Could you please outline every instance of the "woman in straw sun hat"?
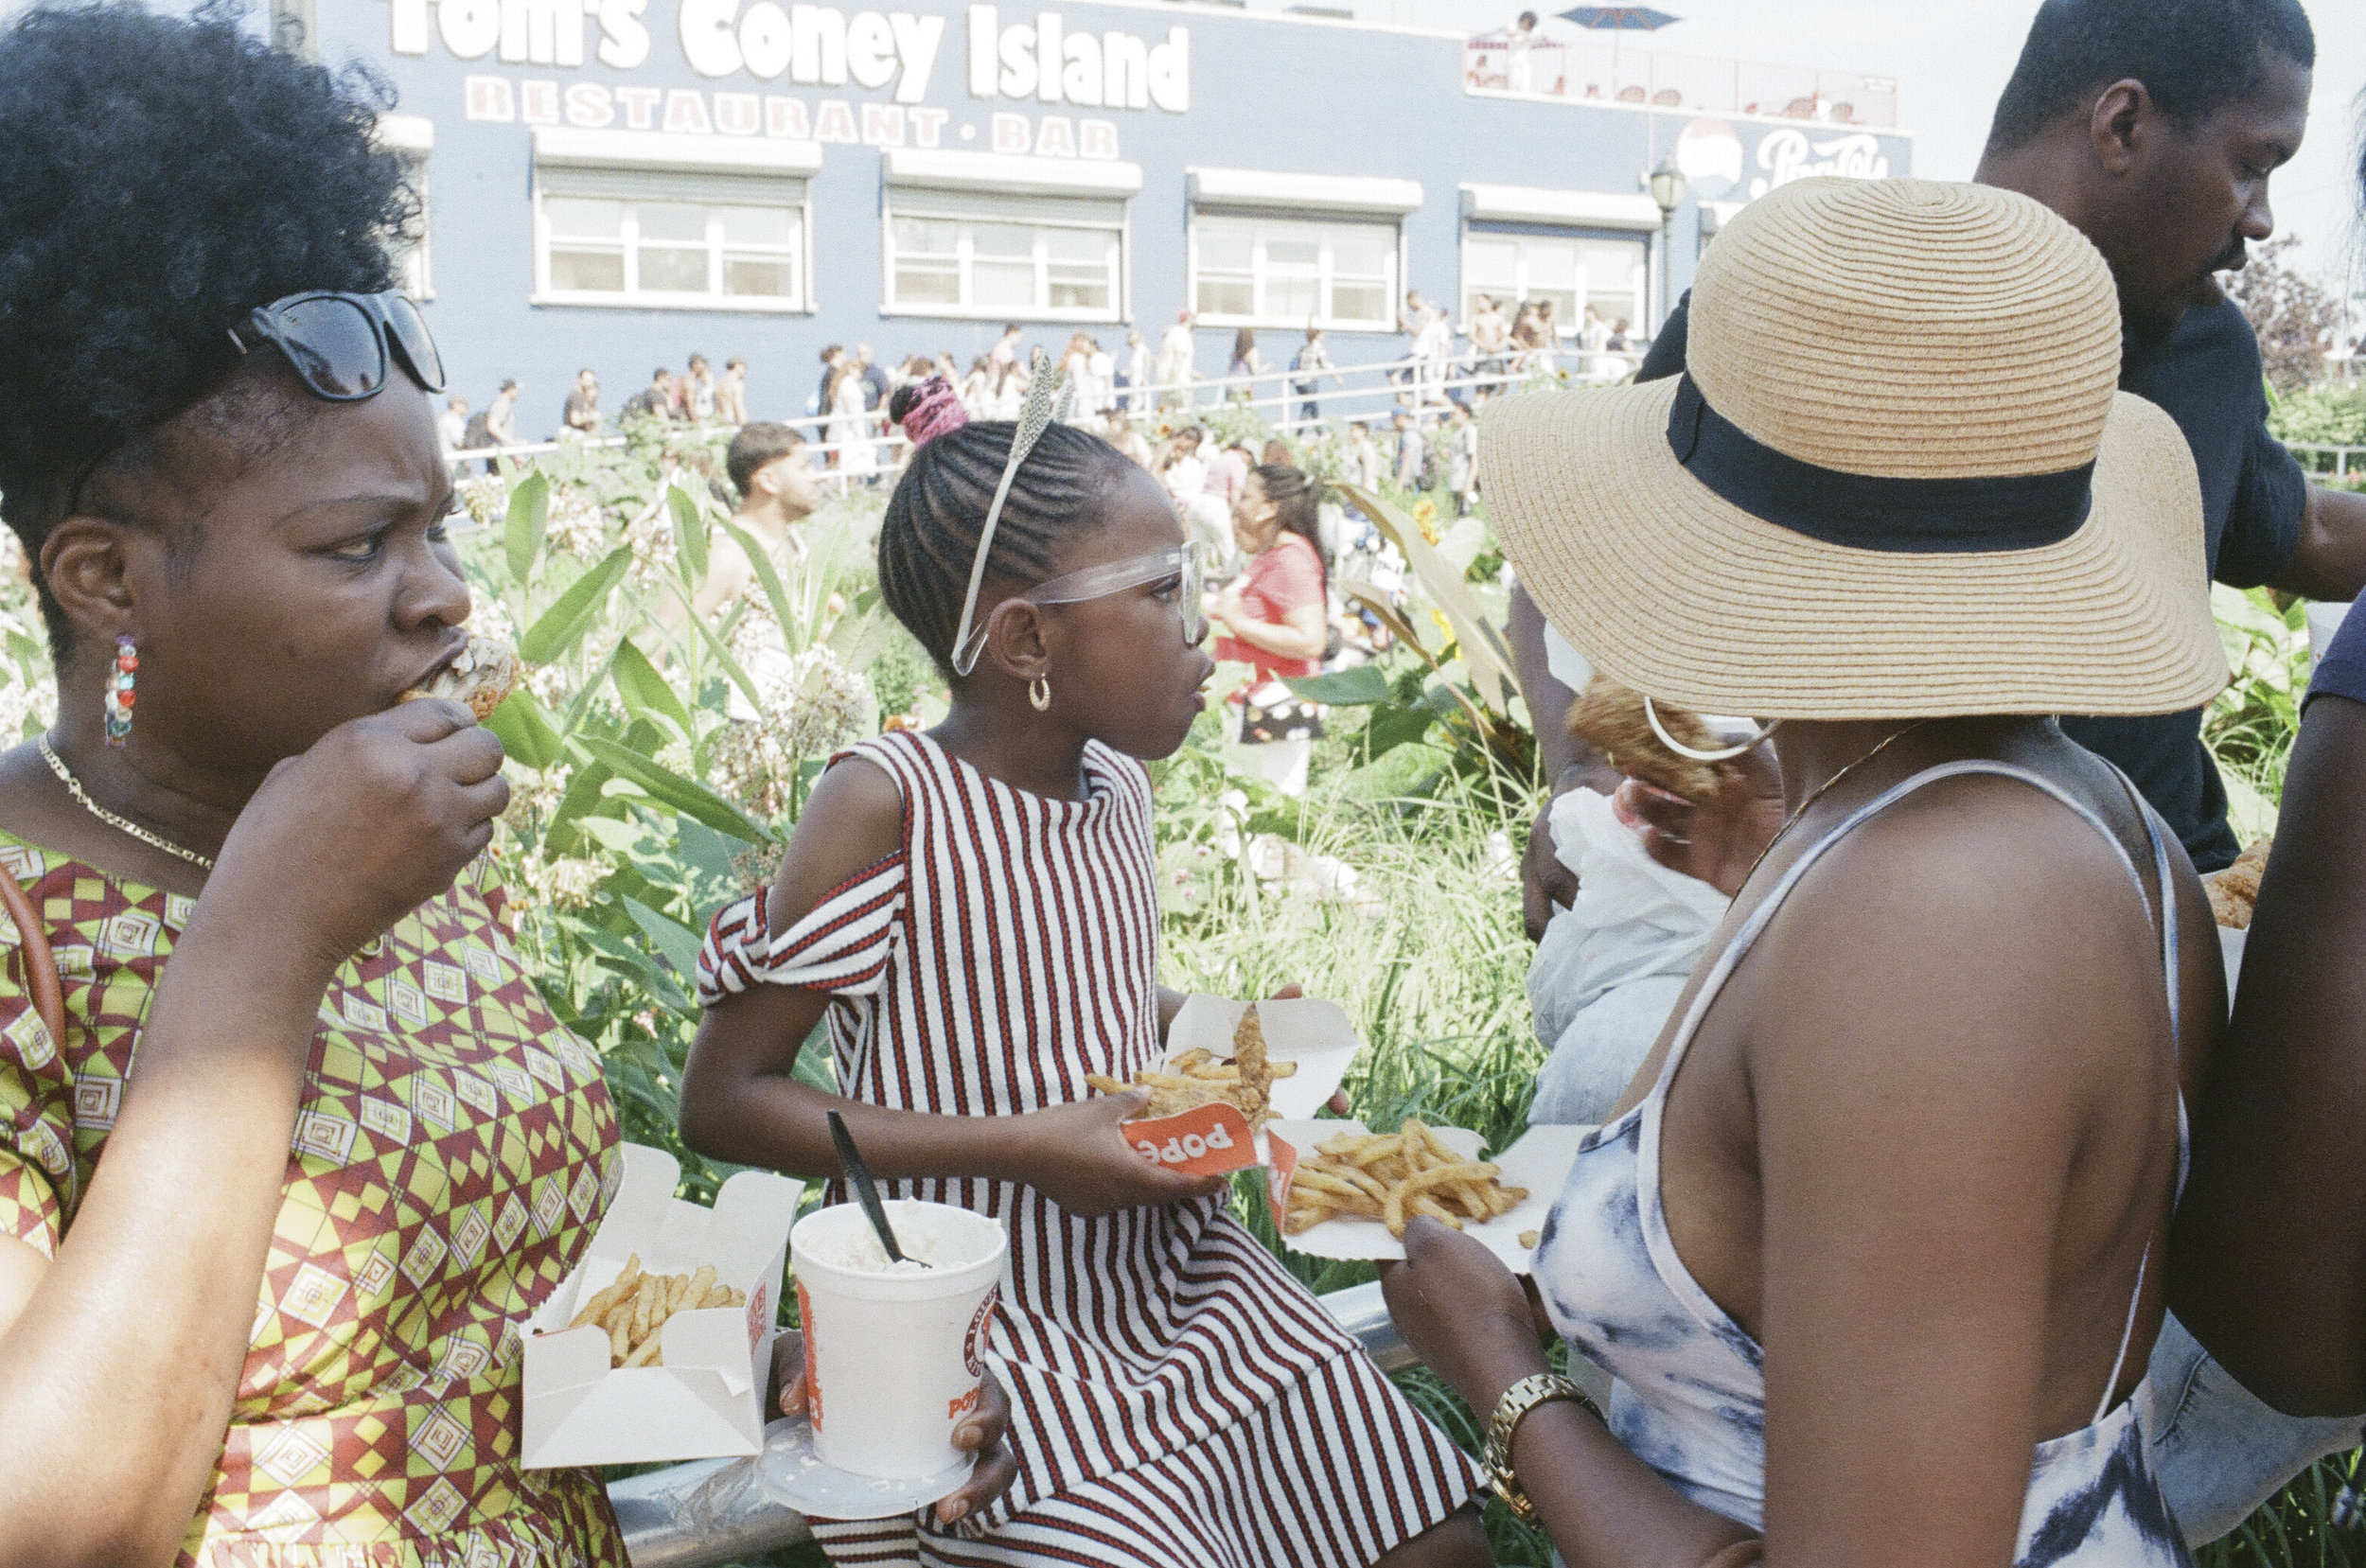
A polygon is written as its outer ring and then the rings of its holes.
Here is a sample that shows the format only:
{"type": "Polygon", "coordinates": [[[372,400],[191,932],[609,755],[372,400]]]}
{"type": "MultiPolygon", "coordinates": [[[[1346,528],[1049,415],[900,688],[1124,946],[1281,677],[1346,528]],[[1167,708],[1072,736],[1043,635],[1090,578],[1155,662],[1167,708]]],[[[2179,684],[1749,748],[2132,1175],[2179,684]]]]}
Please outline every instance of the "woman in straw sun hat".
{"type": "Polygon", "coordinates": [[[1571,1560],[2113,1567],[2186,1560],[2147,1466],[2133,1400],[2162,1313],[2162,1249],[2183,1149],[2181,1079],[2197,1078],[2226,1006],[2217,946],[2198,881],[2180,846],[2117,772],[2062,736],[2050,714],[2156,714],[2204,702],[2226,678],[2205,597],[2199,487],[2175,425],[2115,385],[2120,329],[2110,273],[2086,239],[2033,200],[1971,185],[1815,181],[1788,185],[1751,205],[1703,260],[1686,377],[1675,382],[1497,399],[1484,414],[1486,484],[1507,550],[1545,613],[1602,672],[1666,703],[1770,717],[1791,820],[1744,884],[1663,1036],[1607,1124],[1585,1137],[1533,1259],[1538,1303],[1559,1335],[1616,1378],[1606,1425],[1546,1371],[1527,1295],[1483,1247],[1422,1221],[1386,1281],[1395,1319],[1432,1365],[1495,1423],[1491,1468],[1571,1560]]]}

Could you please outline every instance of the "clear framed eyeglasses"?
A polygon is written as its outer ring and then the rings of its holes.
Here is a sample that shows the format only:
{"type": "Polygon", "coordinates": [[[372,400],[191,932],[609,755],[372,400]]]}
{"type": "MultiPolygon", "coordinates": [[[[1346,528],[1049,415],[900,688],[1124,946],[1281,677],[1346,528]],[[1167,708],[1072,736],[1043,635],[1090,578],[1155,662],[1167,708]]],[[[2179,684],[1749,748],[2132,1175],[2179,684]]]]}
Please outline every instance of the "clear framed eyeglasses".
{"type": "MultiPolygon", "coordinates": [[[[1185,645],[1193,647],[1207,636],[1202,570],[1197,551],[1186,546],[1082,570],[1039,584],[1004,601],[1047,606],[1075,603],[1110,596],[1144,585],[1173,578],[1176,617],[1185,645]]],[[[973,667],[986,642],[988,626],[980,624],[959,651],[955,668],[964,672],[973,667]]]]}

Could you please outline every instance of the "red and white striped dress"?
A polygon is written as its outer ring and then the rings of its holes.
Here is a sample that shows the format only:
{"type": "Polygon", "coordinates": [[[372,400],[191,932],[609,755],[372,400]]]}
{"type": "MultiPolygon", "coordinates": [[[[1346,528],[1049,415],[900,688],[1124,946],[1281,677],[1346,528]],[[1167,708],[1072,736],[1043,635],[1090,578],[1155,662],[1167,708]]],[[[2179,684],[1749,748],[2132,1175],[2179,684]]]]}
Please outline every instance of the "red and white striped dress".
{"type": "MultiPolygon", "coordinates": [[[[915,1179],[908,1194],[1002,1217],[1011,1231],[1011,1280],[991,1344],[1012,1399],[1019,1480],[998,1505],[943,1533],[918,1519],[816,1526],[835,1563],[1153,1563],[1162,1568],[1359,1567],[1448,1517],[1472,1494],[1477,1474],[1445,1436],[1412,1408],[1343,1330],[1213,1198],[1091,1217],[1068,1213],[1029,1187],[975,1179],[915,1179]]],[[[853,749],[893,778],[905,803],[903,850],[838,887],[787,932],[767,932],[762,893],[718,913],[700,960],[702,1001],[768,981],[831,992],[828,1019],[840,1093],[871,1103],[938,1114],[1017,1115],[1086,1098],[1087,1072],[1125,1078],[1159,1057],[1155,976],[1157,918],[1150,788],[1139,764],[1094,742],[1086,747],[1087,800],[1051,801],[993,780],[916,731],[894,731],[853,749]]]]}

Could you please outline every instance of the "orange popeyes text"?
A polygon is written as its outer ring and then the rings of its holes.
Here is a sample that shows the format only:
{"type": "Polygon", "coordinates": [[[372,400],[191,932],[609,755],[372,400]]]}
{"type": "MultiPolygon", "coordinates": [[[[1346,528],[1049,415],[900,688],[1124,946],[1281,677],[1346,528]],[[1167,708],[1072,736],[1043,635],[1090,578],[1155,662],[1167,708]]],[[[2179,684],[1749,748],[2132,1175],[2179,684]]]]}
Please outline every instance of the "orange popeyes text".
{"type": "Polygon", "coordinates": [[[958,1421],[961,1418],[974,1411],[980,1403],[982,1386],[973,1388],[959,1397],[948,1401],[948,1418],[958,1421]]]}
{"type": "Polygon", "coordinates": [[[1259,1162],[1249,1120],[1236,1106],[1219,1101],[1199,1105],[1174,1116],[1132,1120],[1121,1123],[1121,1133],[1145,1160],[1192,1174],[1216,1174],[1251,1166],[1259,1162]]]}

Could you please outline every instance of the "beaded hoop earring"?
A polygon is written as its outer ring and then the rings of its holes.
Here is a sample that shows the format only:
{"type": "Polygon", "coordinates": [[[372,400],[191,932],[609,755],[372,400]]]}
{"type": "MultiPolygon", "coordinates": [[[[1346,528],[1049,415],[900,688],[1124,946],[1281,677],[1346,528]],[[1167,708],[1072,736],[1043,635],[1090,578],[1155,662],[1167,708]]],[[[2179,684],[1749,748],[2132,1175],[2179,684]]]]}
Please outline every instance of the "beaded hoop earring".
{"type": "Polygon", "coordinates": [[[132,729],[138,659],[135,641],[130,634],[117,636],[115,664],[110,676],[103,702],[105,739],[109,746],[120,748],[126,744],[132,729]]]}
{"type": "Polygon", "coordinates": [[[1051,695],[1047,677],[1039,674],[1030,685],[1028,694],[1031,706],[1037,712],[1047,712],[1051,706],[1051,695]]]}

